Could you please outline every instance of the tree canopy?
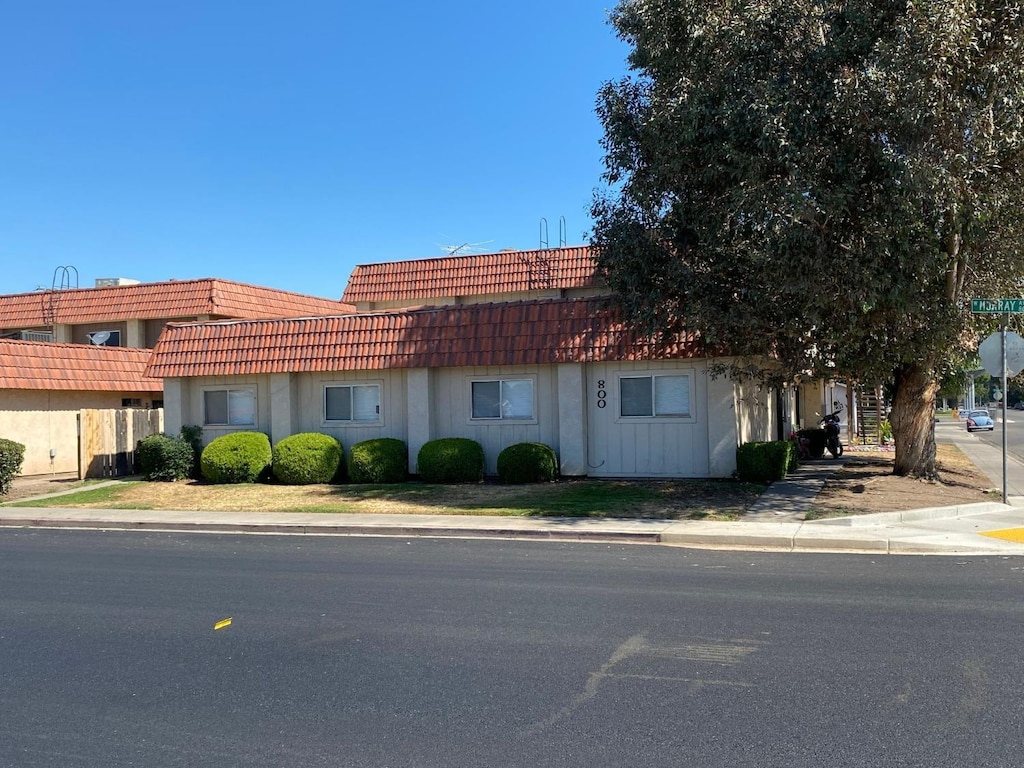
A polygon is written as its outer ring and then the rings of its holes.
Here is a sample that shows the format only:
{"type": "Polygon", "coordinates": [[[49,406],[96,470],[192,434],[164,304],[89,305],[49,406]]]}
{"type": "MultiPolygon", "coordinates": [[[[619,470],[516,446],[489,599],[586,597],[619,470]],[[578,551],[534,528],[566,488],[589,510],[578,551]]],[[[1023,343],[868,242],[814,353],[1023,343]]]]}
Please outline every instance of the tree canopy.
{"type": "Polygon", "coordinates": [[[933,476],[935,472],[931,406],[942,372],[971,353],[990,318],[970,314],[970,298],[1022,295],[1024,273],[1024,16],[1016,0],[622,0],[610,16],[616,32],[630,47],[631,76],[601,88],[596,108],[603,123],[607,189],[595,196],[593,241],[598,265],[632,320],[651,333],[698,329],[711,349],[725,349],[742,361],[772,359],[776,374],[842,376],[870,385],[894,378],[897,394],[892,417],[899,473],[933,476]]]}

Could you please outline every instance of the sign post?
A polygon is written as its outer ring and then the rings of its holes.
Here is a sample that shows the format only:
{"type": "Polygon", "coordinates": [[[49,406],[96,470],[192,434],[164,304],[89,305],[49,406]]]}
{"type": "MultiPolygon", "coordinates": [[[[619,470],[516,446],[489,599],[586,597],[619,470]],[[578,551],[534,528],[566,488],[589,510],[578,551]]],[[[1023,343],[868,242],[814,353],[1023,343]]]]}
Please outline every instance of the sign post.
{"type": "MultiPolygon", "coordinates": [[[[972,299],[971,306],[972,313],[1003,314],[1000,332],[991,334],[979,347],[980,354],[983,346],[991,347],[993,342],[998,339],[999,352],[996,366],[990,366],[983,355],[986,370],[992,375],[1001,375],[1002,386],[1002,503],[1008,504],[1007,483],[1007,420],[1008,380],[1007,351],[1008,333],[1007,329],[1009,314],[1024,313],[1024,299],[1019,298],[1007,299],[972,299]]],[[[1013,376],[1021,371],[1016,358],[1020,357],[1021,338],[1015,334],[1010,334],[1014,338],[1013,343],[1015,355],[1013,376]]]]}

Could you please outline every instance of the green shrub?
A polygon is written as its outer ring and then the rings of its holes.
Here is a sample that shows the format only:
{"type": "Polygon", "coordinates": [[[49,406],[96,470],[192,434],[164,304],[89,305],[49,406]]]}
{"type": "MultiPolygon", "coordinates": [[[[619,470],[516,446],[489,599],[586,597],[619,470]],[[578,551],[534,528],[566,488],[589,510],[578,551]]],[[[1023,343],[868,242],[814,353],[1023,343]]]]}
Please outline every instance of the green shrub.
{"type": "Polygon", "coordinates": [[[264,433],[246,431],[227,434],[214,439],[203,451],[201,457],[201,469],[203,477],[213,483],[251,483],[268,477],[272,459],[272,451],[269,439],[264,433]]]}
{"type": "Polygon", "coordinates": [[[162,481],[175,481],[193,476],[194,458],[192,446],[182,437],[173,437],[163,434],[155,434],[138,441],[136,452],[136,458],[139,470],[147,480],[162,481]]]}
{"type": "Polygon", "coordinates": [[[193,467],[190,476],[197,479],[202,477],[200,465],[203,450],[202,435],[202,427],[197,425],[182,425],[180,432],[180,437],[188,443],[192,449],[193,453],[193,467]]]}
{"type": "Polygon", "coordinates": [[[24,457],[25,445],[9,440],[0,438],[0,495],[5,495],[10,492],[14,477],[20,473],[24,457]]]}
{"type": "Polygon", "coordinates": [[[737,450],[737,474],[740,479],[749,482],[772,482],[784,478],[791,466],[797,447],[790,441],[774,441],[770,442],[752,442],[741,445],[737,450]]]}
{"type": "Polygon", "coordinates": [[[335,476],[343,458],[342,446],[336,438],[325,434],[315,433],[299,433],[282,439],[272,450],[272,474],[282,483],[292,485],[321,484],[330,482],[335,476]]]}
{"type": "Polygon", "coordinates": [[[349,451],[347,462],[349,480],[354,483],[398,483],[406,480],[408,465],[408,450],[405,442],[395,438],[376,438],[354,444],[349,451]]]}
{"type": "Polygon", "coordinates": [[[483,479],[484,467],[484,455],[482,446],[475,441],[465,438],[443,438],[426,442],[418,453],[417,462],[419,475],[425,482],[438,483],[479,482],[483,479]]]}
{"type": "Polygon", "coordinates": [[[534,442],[526,442],[509,446],[502,450],[497,459],[497,470],[500,481],[504,483],[522,483],[545,482],[554,480],[558,473],[557,459],[554,450],[546,444],[534,442]]]}

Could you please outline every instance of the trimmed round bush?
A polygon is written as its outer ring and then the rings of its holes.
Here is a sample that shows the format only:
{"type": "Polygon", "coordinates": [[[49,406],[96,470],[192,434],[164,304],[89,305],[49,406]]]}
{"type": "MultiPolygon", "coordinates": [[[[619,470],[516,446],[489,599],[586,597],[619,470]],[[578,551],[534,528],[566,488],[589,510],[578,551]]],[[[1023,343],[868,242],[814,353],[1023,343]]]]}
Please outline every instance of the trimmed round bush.
{"type": "Polygon", "coordinates": [[[319,433],[299,433],[282,439],[272,449],[272,471],[275,478],[282,483],[292,485],[320,484],[330,482],[335,476],[343,458],[343,451],[340,442],[334,437],[319,433]]]}
{"type": "Polygon", "coordinates": [[[193,449],[189,442],[180,437],[174,437],[163,434],[156,434],[144,438],[138,442],[136,449],[136,459],[140,473],[149,481],[174,481],[191,477],[194,469],[194,456],[193,449]]]}
{"type": "Polygon", "coordinates": [[[497,459],[497,468],[499,479],[502,483],[525,483],[548,482],[554,480],[557,475],[558,465],[554,450],[546,444],[534,442],[526,442],[509,446],[502,450],[497,459]]]}
{"type": "Polygon", "coordinates": [[[203,451],[200,460],[202,476],[210,482],[220,484],[235,483],[253,483],[268,476],[272,460],[272,451],[269,439],[264,433],[246,431],[223,435],[210,442],[203,451]]]}
{"type": "Polygon", "coordinates": [[[25,449],[24,445],[11,440],[0,438],[0,495],[5,495],[10,492],[14,479],[19,473],[22,467],[25,449]]]}
{"type": "Polygon", "coordinates": [[[479,482],[483,480],[484,469],[484,455],[482,446],[475,441],[465,438],[443,438],[426,442],[418,453],[417,462],[419,475],[424,482],[437,483],[479,482]]]}
{"type": "Polygon", "coordinates": [[[348,452],[347,463],[349,480],[354,483],[401,483],[407,478],[408,460],[407,444],[403,441],[395,438],[376,438],[354,444],[348,452]]]}

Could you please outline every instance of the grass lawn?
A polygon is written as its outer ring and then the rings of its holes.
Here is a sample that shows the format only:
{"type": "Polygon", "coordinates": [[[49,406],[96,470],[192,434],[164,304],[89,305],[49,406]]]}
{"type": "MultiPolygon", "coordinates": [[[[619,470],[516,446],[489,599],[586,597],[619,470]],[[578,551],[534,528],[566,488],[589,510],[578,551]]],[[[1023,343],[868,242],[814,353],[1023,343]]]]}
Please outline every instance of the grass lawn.
{"type": "Polygon", "coordinates": [[[490,515],[653,519],[738,519],[763,491],[765,486],[734,481],[698,480],[569,480],[533,485],[503,485],[492,483],[457,485],[433,485],[414,482],[392,485],[329,485],[291,486],[268,484],[238,485],[214,485],[192,481],[169,483],[136,481],[127,481],[47,499],[15,501],[10,505],[75,508],[260,511],[340,513],[490,515]]]}

